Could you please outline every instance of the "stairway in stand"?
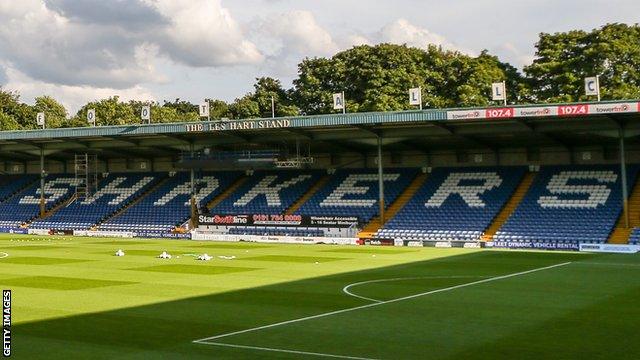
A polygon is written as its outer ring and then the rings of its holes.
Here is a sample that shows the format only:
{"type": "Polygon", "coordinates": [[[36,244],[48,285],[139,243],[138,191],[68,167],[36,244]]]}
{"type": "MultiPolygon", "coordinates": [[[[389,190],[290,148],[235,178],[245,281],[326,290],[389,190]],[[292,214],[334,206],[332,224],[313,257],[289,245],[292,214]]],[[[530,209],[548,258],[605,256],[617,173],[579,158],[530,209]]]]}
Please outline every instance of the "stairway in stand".
{"type": "Polygon", "coordinates": [[[378,229],[382,228],[384,224],[394,217],[409,201],[416,193],[425,182],[427,178],[427,174],[421,173],[415,177],[411,183],[407,187],[385,211],[385,220],[383,224],[379,216],[374,217],[360,232],[358,235],[359,238],[372,238],[378,229]]]}
{"type": "Polygon", "coordinates": [[[289,215],[293,214],[305,203],[314,195],[316,194],[318,190],[322,188],[328,181],[330,179],[330,175],[324,175],[301,197],[285,211],[285,215],[289,215]]]}
{"type": "Polygon", "coordinates": [[[165,177],[158,180],[145,191],[137,197],[126,204],[121,208],[110,214],[100,221],[93,226],[97,227],[106,222],[112,219],[117,217],[126,211],[126,210],[140,202],[143,199],[150,194],[154,192],[170,180],[170,177],[165,177]]]}
{"type": "Polygon", "coordinates": [[[624,217],[624,212],[622,212],[608,240],[608,243],[617,244],[627,244],[632,231],[634,227],[640,227],[640,176],[631,191],[628,202],[629,220],[629,227],[625,228],[624,217]]]}
{"type": "Polygon", "coordinates": [[[513,193],[508,201],[501,210],[487,229],[482,237],[482,241],[491,241],[495,235],[505,223],[521,202],[528,191],[535,177],[535,173],[527,172],[516,189],[513,193]]]}
{"type": "Polygon", "coordinates": [[[210,211],[212,209],[223,201],[236,191],[240,186],[246,182],[249,177],[244,174],[237,179],[225,190],[217,196],[212,199],[206,206],[210,211]]]}

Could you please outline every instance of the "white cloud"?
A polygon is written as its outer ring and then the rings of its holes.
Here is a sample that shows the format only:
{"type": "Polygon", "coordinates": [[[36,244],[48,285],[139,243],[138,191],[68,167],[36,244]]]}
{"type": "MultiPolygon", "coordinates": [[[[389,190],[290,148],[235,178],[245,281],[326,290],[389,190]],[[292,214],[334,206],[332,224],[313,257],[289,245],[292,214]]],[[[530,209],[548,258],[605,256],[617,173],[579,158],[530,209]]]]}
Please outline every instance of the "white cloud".
{"type": "Polygon", "coordinates": [[[517,47],[512,43],[508,42],[502,44],[492,51],[500,57],[501,61],[505,61],[511,64],[516,67],[521,68],[532,63],[535,58],[534,54],[524,53],[517,47]]]}
{"type": "Polygon", "coordinates": [[[163,29],[162,35],[156,37],[156,41],[160,46],[164,53],[174,60],[192,66],[199,67],[250,64],[255,64],[263,61],[263,56],[254,44],[245,38],[238,24],[227,9],[223,8],[219,0],[145,0],[169,21],[169,26],[163,29]]]}
{"type": "Polygon", "coordinates": [[[127,32],[117,28],[105,29],[99,26],[87,25],[71,21],[60,14],[50,9],[41,0],[22,0],[18,2],[4,2],[0,9],[0,49],[0,57],[31,77],[45,82],[69,85],[90,85],[123,88],[142,82],[157,81],[161,79],[155,72],[152,64],[147,62],[148,56],[140,57],[140,43],[127,36],[127,32]]]}
{"type": "Polygon", "coordinates": [[[274,57],[286,57],[290,55],[315,56],[329,56],[338,51],[339,47],[334,41],[330,33],[321,26],[310,11],[295,10],[284,13],[271,15],[260,20],[254,32],[254,36],[266,41],[265,52],[274,57]]]}
{"type": "Polygon", "coordinates": [[[374,42],[383,42],[399,44],[406,44],[410,46],[426,49],[430,45],[441,46],[443,49],[448,50],[458,51],[469,54],[473,54],[473,51],[462,48],[452,43],[443,36],[432,32],[425,28],[412,24],[408,20],[400,18],[384,26],[380,31],[373,35],[374,42]]]}
{"type": "Polygon", "coordinates": [[[253,43],[245,39],[240,27],[218,0],[22,0],[0,2],[0,58],[35,80],[63,85],[126,89],[139,84],[163,82],[167,79],[157,72],[155,64],[160,56],[164,55],[179,64],[197,67],[213,67],[217,66],[260,63],[263,58],[253,43]]]}
{"type": "Polygon", "coordinates": [[[51,96],[60,102],[67,110],[71,117],[84,105],[88,102],[118,95],[122,101],[135,100],[157,100],[155,96],[149,90],[142,86],[138,85],[123,89],[119,89],[104,87],[76,86],[64,85],[56,84],[35,80],[15,69],[8,67],[7,72],[8,81],[4,87],[5,89],[18,92],[21,96],[22,101],[33,103],[35,98],[40,96],[47,95],[51,96]]]}

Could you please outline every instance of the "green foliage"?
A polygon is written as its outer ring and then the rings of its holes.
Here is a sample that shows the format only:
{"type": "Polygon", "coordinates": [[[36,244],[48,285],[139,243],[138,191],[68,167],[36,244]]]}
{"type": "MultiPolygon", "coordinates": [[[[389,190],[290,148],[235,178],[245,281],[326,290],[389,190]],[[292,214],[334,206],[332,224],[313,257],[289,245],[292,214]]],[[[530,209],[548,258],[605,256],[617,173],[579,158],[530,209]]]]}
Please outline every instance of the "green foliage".
{"type": "MultiPolygon", "coordinates": [[[[505,80],[516,89],[521,81],[520,75],[514,67],[500,62],[495,56],[491,56],[485,51],[475,58],[456,52],[447,51],[431,45],[426,51],[404,45],[381,44],[375,46],[363,45],[339,53],[330,59],[318,58],[306,59],[300,64],[298,79],[294,80],[294,97],[305,115],[332,112],[332,93],[345,91],[348,112],[367,111],[387,111],[413,109],[408,103],[408,89],[412,87],[422,87],[424,105],[430,107],[478,106],[489,104],[490,86],[492,82],[505,80]]],[[[517,100],[517,94],[513,94],[511,100],[517,100]]]]}
{"type": "MultiPolygon", "coordinates": [[[[280,80],[269,77],[257,78],[252,91],[230,103],[221,100],[209,99],[211,119],[231,118],[236,119],[267,118],[272,116],[272,98],[277,117],[332,113],[332,93],[345,91],[347,112],[415,110],[415,106],[408,105],[408,88],[422,87],[424,108],[433,108],[501,105],[490,100],[490,87],[493,82],[506,81],[508,102],[512,104],[562,102],[593,100],[584,95],[584,77],[600,75],[602,100],[640,98],[640,25],[609,24],[589,32],[578,30],[552,34],[541,33],[536,46],[536,56],[532,64],[524,68],[525,77],[513,66],[484,51],[477,56],[471,56],[433,46],[423,49],[394,44],[362,45],[340,52],[329,58],[306,58],[298,66],[298,74],[291,89],[285,89],[280,80]]],[[[2,130],[36,128],[36,112],[44,111],[48,128],[87,126],[86,115],[88,109],[96,109],[97,125],[141,124],[140,113],[142,106],[150,104],[152,122],[200,121],[198,105],[177,98],[163,103],[136,101],[123,102],[116,96],[91,102],[83,106],[73,117],[69,118],[65,108],[51,96],[37,97],[33,106],[21,102],[18,93],[0,89],[0,126],[2,130]]]]}
{"type": "Polygon", "coordinates": [[[534,102],[564,102],[588,100],[584,93],[584,77],[600,75],[601,95],[603,99],[619,99],[640,98],[640,25],[609,24],[590,32],[574,31],[553,34],[541,33],[537,45],[536,57],[533,63],[524,69],[529,79],[527,86],[534,102]]]}
{"type": "Polygon", "coordinates": [[[19,130],[21,127],[13,117],[4,113],[5,112],[0,112],[0,130],[19,130]]]}
{"type": "Polygon", "coordinates": [[[56,100],[49,96],[43,96],[35,98],[35,104],[33,108],[34,112],[45,112],[45,122],[47,128],[57,128],[61,127],[67,120],[67,112],[63,105],[57,102],[56,100]]]}
{"type": "Polygon", "coordinates": [[[229,105],[225,101],[212,99],[205,100],[209,103],[210,109],[210,119],[217,120],[224,118],[229,118],[232,116],[229,109],[229,105]]]}
{"type": "Polygon", "coordinates": [[[139,113],[136,115],[131,105],[120,101],[118,96],[114,96],[109,98],[91,102],[81,108],[76,115],[77,120],[75,121],[86,123],[87,113],[89,109],[96,109],[96,125],[121,125],[135,123],[140,123],[139,113]]]}

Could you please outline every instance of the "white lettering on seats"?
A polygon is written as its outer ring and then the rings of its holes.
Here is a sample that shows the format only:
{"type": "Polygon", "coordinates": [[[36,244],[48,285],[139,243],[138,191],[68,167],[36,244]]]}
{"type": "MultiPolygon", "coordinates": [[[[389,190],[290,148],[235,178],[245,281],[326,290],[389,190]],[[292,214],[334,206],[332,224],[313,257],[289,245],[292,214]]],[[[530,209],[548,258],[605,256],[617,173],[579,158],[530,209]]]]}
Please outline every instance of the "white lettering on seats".
{"type": "Polygon", "coordinates": [[[551,194],[557,194],[550,196],[541,196],[538,200],[538,204],[544,208],[595,208],[606,203],[611,193],[611,189],[603,183],[616,183],[618,176],[614,171],[562,171],[551,178],[547,186],[547,188],[551,194]],[[582,179],[595,180],[601,184],[587,185],[572,185],[568,183],[572,179],[582,179]],[[588,195],[586,199],[560,199],[557,195],[588,195]]]}
{"type": "MultiPolygon", "coordinates": [[[[182,184],[176,186],[162,197],[153,203],[154,206],[160,206],[165,205],[180,195],[190,195],[191,189],[191,181],[187,180],[182,184]]],[[[205,176],[200,179],[196,179],[196,187],[201,184],[205,184],[196,192],[196,198],[198,201],[215,191],[219,187],[219,183],[218,179],[212,176],[205,176]]],[[[190,204],[190,199],[189,199],[183,204],[186,206],[190,204]]]]}
{"type": "Polygon", "coordinates": [[[469,207],[486,207],[485,203],[480,197],[480,195],[501,185],[503,181],[498,174],[494,172],[455,172],[450,174],[437,190],[425,204],[426,207],[439,207],[453,194],[458,194],[469,207]],[[478,181],[483,181],[483,185],[461,185],[460,183],[465,180],[478,181]]]}
{"type": "Polygon", "coordinates": [[[234,203],[233,206],[245,206],[250,202],[260,195],[264,195],[267,201],[267,206],[281,206],[280,191],[283,189],[287,188],[311,178],[311,175],[302,175],[295,177],[280,184],[273,185],[272,183],[277,179],[277,175],[268,175],[253,188],[234,203]]]}
{"type": "Polygon", "coordinates": [[[115,195],[117,196],[107,203],[110,205],[117,205],[121,203],[137,192],[152,181],[155,177],[145,177],[132,186],[124,187],[117,187],[128,179],[125,177],[118,177],[99,190],[92,196],[83,201],[82,204],[91,204],[105,195],[115,195]]]}
{"type": "MultiPolygon", "coordinates": [[[[78,180],[74,178],[60,178],[45,182],[44,187],[44,196],[47,203],[55,202],[62,198],[68,194],[72,187],[74,187],[78,184],[78,180]]],[[[36,191],[36,196],[26,196],[20,199],[19,202],[21,204],[40,204],[40,199],[41,189],[38,187],[36,191]]]]}
{"type": "MultiPolygon", "coordinates": [[[[320,203],[320,206],[327,207],[331,206],[348,207],[356,206],[361,207],[371,207],[378,201],[375,199],[345,199],[345,195],[361,195],[365,194],[370,190],[370,186],[366,185],[356,185],[360,182],[374,182],[378,181],[378,174],[351,174],[330,194],[320,203]]],[[[383,181],[396,181],[400,176],[400,174],[383,174],[383,181]]]]}

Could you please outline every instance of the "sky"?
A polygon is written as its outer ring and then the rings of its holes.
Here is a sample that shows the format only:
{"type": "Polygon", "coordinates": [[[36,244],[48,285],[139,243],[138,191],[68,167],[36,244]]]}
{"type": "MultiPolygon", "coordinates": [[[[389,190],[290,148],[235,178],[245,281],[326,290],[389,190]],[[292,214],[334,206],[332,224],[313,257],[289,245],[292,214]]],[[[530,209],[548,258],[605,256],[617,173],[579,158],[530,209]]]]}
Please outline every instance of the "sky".
{"type": "Polygon", "coordinates": [[[388,42],[426,48],[430,43],[475,56],[484,49],[519,68],[531,63],[535,54],[535,43],[540,32],[552,33],[577,29],[590,30],[611,22],[640,23],[640,2],[636,0],[390,0],[56,0],[0,0],[0,86],[5,90],[19,91],[24,102],[31,103],[36,96],[50,95],[66,106],[72,116],[86,102],[117,95],[124,99],[171,101],[178,98],[200,104],[205,97],[231,101],[251,91],[255,78],[267,75],[281,79],[285,87],[289,87],[297,72],[297,64],[306,57],[329,56],[356,45],[388,42]]]}

